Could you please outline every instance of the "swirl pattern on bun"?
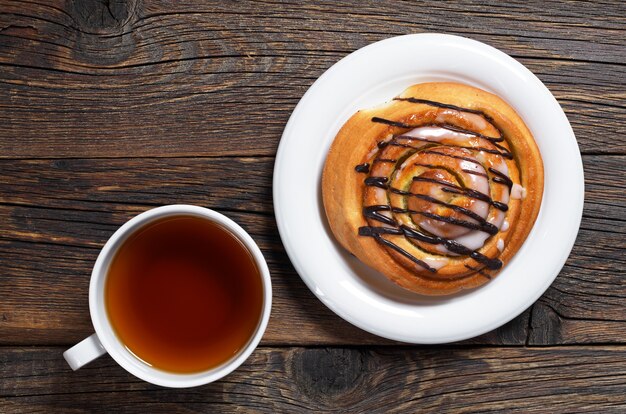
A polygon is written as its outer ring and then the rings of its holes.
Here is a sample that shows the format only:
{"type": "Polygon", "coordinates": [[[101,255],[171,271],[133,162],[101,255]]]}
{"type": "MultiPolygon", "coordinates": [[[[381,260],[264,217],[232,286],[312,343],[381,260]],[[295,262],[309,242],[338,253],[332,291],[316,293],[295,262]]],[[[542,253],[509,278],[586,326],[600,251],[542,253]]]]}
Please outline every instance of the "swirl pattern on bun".
{"type": "Polygon", "coordinates": [[[426,295],[445,295],[482,285],[497,275],[525,241],[539,212],[543,189],[543,165],[539,151],[531,133],[516,112],[500,98],[483,90],[456,83],[424,83],[410,87],[392,101],[372,109],[358,111],[342,127],[331,146],[324,168],[322,180],[323,201],[330,227],[337,240],[356,257],[404,288],[426,295]]]}

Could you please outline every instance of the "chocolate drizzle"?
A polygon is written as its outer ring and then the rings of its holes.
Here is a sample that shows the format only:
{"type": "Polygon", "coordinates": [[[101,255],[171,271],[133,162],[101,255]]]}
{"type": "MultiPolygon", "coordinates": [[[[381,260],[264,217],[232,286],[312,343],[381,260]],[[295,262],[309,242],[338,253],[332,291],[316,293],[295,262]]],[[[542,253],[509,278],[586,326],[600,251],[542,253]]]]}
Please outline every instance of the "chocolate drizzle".
{"type": "Polygon", "coordinates": [[[477,165],[481,165],[478,161],[472,158],[450,154],[440,152],[433,150],[426,150],[421,153],[427,153],[432,154],[449,157],[452,158],[464,160],[473,163],[477,165]]]}
{"type": "MultiPolygon", "coordinates": [[[[493,149],[478,147],[470,147],[458,146],[458,147],[482,151],[502,156],[508,159],[513,159],[513,154],[505,147],[498,143],[504,141],[504,137],[501,131],[494,124],[500,135],[497,137],[492,137],[456,126],[445,123],[436,123],[417,125],[412,125],[397,121],[390,120],[378,117],[373,117],[371,121],[377,123],[381,123],[386,125],[408,129],[427,126],[435,126],[452,131],[475,136],[489,141],[497,149],[493,149]]],[[[487,118],[491,123],[493,120],[481,111],[477,111],[456,107],[452,105],[440,104],[433,101],[417,100],[414,98],[395,98],[395,100],[402,100],[412,102],[427,103],[433,105],[465,112],[479,114],[487,118]]],[[[414,139],[426,142],[437,142],[417,137],[406,137],[401,135],[394,138],[414,139]]]]}
{"type": "Polygon", "coordinates": [[[512,180],[506,175],[497,170],[493,168],[489,167],[488,171],[495,175],[492,180],[497,183],[500,183],[506,185],[509,189],[510,190],[512,188],[513,184],[512,180]]]}
{"type": "MultiPolygon", "coordinates": [[[[499,229],[480,215],[467,208],[441,200],[426,194],[415,193],[390,186],[390,178],[386,176],[371,176],[364,179],[365,186],[380,188],[394,194],[417,198],[433,204],[437,204],[466,216],[467,220],[447,215],[436,214],[429,211],[420,211],[388,205],[372,205],[363,207],[362,213],[364,217],[383,224],[359,227],[358,235],[372,237],[379,243],[403,256],[430,272],[435,274],[437,270],[384,237],[397,235],[429,244],[444,246],[449,252],[472,258],[483,266],[475,267],[466,264],[465,268],[491,279],[485,270],[499,270],[503,264],[498,258],[492,258],[469,248],[454,240],[439,236],[401,224],[392,215],[401,214],[420,215],[426,218],[494,235],[498,233],[499,229]]],[[[465,146],[452,143],[443,144],[438,141],[420,137],[397,135],[389,139],[377,142],[377,147],[382,150],[388,146],[401,147],[420,151],[425,154],[431,154],[463,160],[481,166],[483,165],[474,158],[437,151],[438,145],[442,145],[493,154],[508,159],[513,159],[513,155],[507,147],[500,143],[506,140],[501,130],[493,123],[493,119],[482,111],[418,98],[394,98],[394,100],[426,105],[479,115],[489,121],[500,134],[496,138],[446,123],[436,123],[417,125],[372,116],[370,121],[400,128],[409,129],[427,126],[434,126],[488,141],[471,141],[471,143],[482,142],[480,146],[465,146]],[[419,141],[427,144],[417,144],[411,145],[412,141],[419,141]]],[[[487,203],[500,211],[508,212],[508,206],[504,203],[494,200],[488,195],[473,189],[430,177],[416,176],[412,180],[432,183],[441,186],[442,191],[476,199],[487,203]]],[[[495,183],[506,185],[511,190],[513,183],[507,175],[490,167],[488,173],[465,168],[461,172],[491,179],[495,183]]],[[[393,158],[374,158],[371,163],[397,163],[404,158],[397,159],[393,158]]],[[[355,170],[360,173],[370,173],[370,163],[365,163],[356,166],[355,170]]],[[[416,163],[412,165],[435,169],[447,167],[431,164],[422,164],[416,163]]]]}
{"type": "Polygon", "coordinates": [[[383,118],[377,117],[373,117],[371,120],[372,122],[384,124],[397,127],[404,128],[413,128],[414,126],[400,122],[388,120],[383,118]]]}
{"type": "Polygon", "coordinates": [[[492,137],[476,132],[463,128],[454,125],[446,124],[432,124],[432,126],[436,126],[456,132],[457,132],[478,137],[491,141],[492,143],[501,142],[505,139],[501,134],[499,137],[492,137]]]}
{"type": "Polygon", "coordinates": [[[413,103],[424,104],[441,108],[455,110],[461,112],[466,112],[475,114],[483,116],[488,119],[492,119],[487,116],[483,111],[459,107],[454,105],[442,103],[435,101],[417,98],[411,97],[405,98],[397,97],[393,100],[400,101],[404,101],[413,103]]]}
{"type": "Polygon", "coordinates": [[[493,278],[488,274],[484,272],[485,267],[481,268],[476,268],[469,265],[465,264],[465,267],[485,277],[490,280],[493,278]]]}
{"type": "Polygon", "coordinates": [[[374,235],[375,240],[384,245],[396,251],[415,263],[423,267],[427,270],[433,273],[436,273],[436,269],[429,266],[428,264],[421,260],[416,258],[405,250],[393,243],[385,239],[379,234],[374,235]]]}
{"type": "Polygon", "coordinates": [[[505,212],[508,211],[508,206],[505,204],[494,200],[487,195],[478,191],[466,188],[459,187],[455,188],[447,187],[442,189],[442,191],[452,193],[465,195],[465,196],[483,201],[488,203],[497,209],[505,212]]]}
{"type": "MultiPolygon", "coordinates": [[[[426,182],[427,182],[453,187],[459,187],[455,185],[446,181],[431,178],[425,177],[417,176],[412,178],[413,181],[426,182]]],[[[428,165],[420,164],[422,166],[426,166],[428,165]]]]}
{"type": "Polygon", "coordinates": [[[356,166],[355,167],[355,171],[359,172],[360,173],[369,173],[370,169],[370,164],[368,163],[364,163],[356,166]]]}
{"type": "Polygon", "coordinates": [[[478,176],[482,176],[483,177],[488,178],[488,176],[487,174],[476,171],[466,169],[462,169],[463,172],[474,175],[478,176]]]}
{"type": "Polygon", "coordinates": [[[363,207],[362,211],[364,216],[371,219],[381,222],[388,225],[397,226],[397,222],[395,220],[380,213],[380,211],[390,211],[392,207],[385,205],[375,205],[373,206],[363,207]]]}
{"type": "Polygon", "coordinates": [[[487,222],[485,225],[478,224],[464,220],[462,220],[447,216],[443,216],[431,213],[425,212],[412,212],[412,213],[421,215],[425,217],[455,225],[475,230],[485,231],[492,235],[496,234],[499,230],[492,224],[487,222]]]}
{"type": "MultiPolygon", "coordinates": [[[[470,210],[464,208],[460,206],[446,203],[426,195],[407,193],[413,196],[421,198],[434,203],[443,205],[453,210],[460,212],[477,221],[477,223],[453,218],[448,216],[444,216],[431,213],[403,208],[393,207],[386,205],[376,205],[363,208],[363,215],[370,218],[392,225],[397,225],[396,221],[378,212],[381,211],[390,211],[394,213],[399,213],[416,214],[436,220],[476,230],[484,231],[492,235],[497,234],[498,228],[494,225],[470,210]]],[[[401,191],[397,190],[392,192],[401,191]]]]}
{"type": "Polygon", "coordinates": [[[379,187],[377,188],[387,189],[388,187],[387,183],[389,178],[385,177],[369,177],[364,180],[365,185],[370,186],[379,187]]]}
{"type": "MultiPolygon", "coordinates": [[[[381,234],[403,235],[408,238],[412,238],[430,244],[442,244],[450,251],[457,254],[469,256],[486,267],[491,270],[499,270],[502,266],[502,262],[496,258],[490,258],[476,251],[470,249],[455,241],[441,237],[427,234],[404,225],[400,225],[394,220],[377,212],[380,211],[389,211],[391,207],[385,205],[371,206],[364,208],[364,215],[369,218],[377,220],[379,216],[385,217],[385,224],[394,225],[396,228],[391,228],[370,226],[359,227],[359,235],[374,237],[377,241],[384,240],[389,243],[394,244],[382,238],[381,234]],[[366,209],[371,213],[366,215],[366,209]]],[[[417,264],[418,259],[412,256],[414,260],[417,264]]],[[[404,252],[410,255],[407,251],[404,252]]]]}
{"type": "MultiPolygon", "coordinates": [[[[359,235],[364,236],[371,236],[383,234],[404,234],[405,237],[413,238],[431,244],[442,244],[451,252],[463,255],[468,255],[492,270],[500,269],[503,263],[499,260],[490,258],[476,251],[473,251],[455,241],[438,236],[430,235],[397,223],[397,221],[380,213],[380,211],[393,211],[394,209],[387,205],[376,205],[363,208],[363,213],[365,217],[376,220],[388,225],[394,226],[394,230],[383,227],[367,226],[359,228],[359,235]],[[401,233],[397,231],[398,227],[401,233]]],[[[399,209],[394,212],[399,212],[398,210],[404,212],[404,209],[399,209]]]]}
{"type": "Polygon", "coordinates": [[[436,107],[470,113],[482,116],[494,126],[499,132],[501,137],[503,136],[502,132],[494,122],[493,118],[484,112],[480,110],[466,108],[460,107],[454,105],[442,103],[435,101],[411,97],[405,98],[396,97],[394,100],[403,101],[420,104],[424,104],[436,107]]]}
{"type": "Polygon", "coordinates": [[[438,184],[443,185],[442,191],[451,193],[460,194],[486,202],[492,205],[496,208],[502,211],[507,211],[508,207],[506,204],[495,201],[492,198],[485,194],[471,189],[465,188],[452,184],[448,182],[429,178],[424,178],[419,176],[417,177],[413,177],[413,181],[423,181],[432,182],[438,184]]]}
{"type": "MultiPolygon", "coordinates": [[[[512,159],[513,155],[506,148],[501,146],[494,142],[493,145],[502,149],[491,149],[482,147],[462,146],[463,145],[445,144],[451,147],[454,147],[467,149],[489,153],[502,156],[508,159],[512,159]]],[[[399,144],[394,140],[413,140],[430,143],[437,144],[440,142],[435,141],[424,138],[411,136],[400,135],[393,138],[395,139],[389,143],[392,145],[405,146],[408,144],[399,144]]]]}

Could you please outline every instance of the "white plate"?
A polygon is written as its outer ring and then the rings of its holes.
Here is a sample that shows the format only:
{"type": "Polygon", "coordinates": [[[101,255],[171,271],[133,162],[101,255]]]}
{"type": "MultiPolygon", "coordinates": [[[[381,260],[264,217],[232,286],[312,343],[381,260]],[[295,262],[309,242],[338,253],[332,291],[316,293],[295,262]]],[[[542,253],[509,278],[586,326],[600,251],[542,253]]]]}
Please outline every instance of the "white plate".
{"type": "Polygon", "coordinates": [[[342,318],[371,333],[398,341],[429,344],[457,341],[477,336],[503,325],[524,311],[548,288],[564,264],[574,244],[582,214],[584,187],[582,163],[575,136],[563,111],[548,89],[524,66],[499,50],[479,42],[457,36],[434,34],[416,34],[386,39],[363,48],[342,59],[323,74],[310,88],[296,107],[286,127],[278,150],[274,172],[274,205],[279,231],[288,255],[305,283],[321,301],[342,318]],[[450,297],[436,298],[421,296],[400,288],[353,257],[335,242],[326,220],[321,197],[321,173],[328,149],[341,126],[357,110],[386,102],[412,84],[429,81],[452,81],[469,84],[497,94],[515,108],[532,132],[540,148],[545,168],[545,185],[542,206],[534,228],[522,247],[497,278],[477,289],[450,297]]]}

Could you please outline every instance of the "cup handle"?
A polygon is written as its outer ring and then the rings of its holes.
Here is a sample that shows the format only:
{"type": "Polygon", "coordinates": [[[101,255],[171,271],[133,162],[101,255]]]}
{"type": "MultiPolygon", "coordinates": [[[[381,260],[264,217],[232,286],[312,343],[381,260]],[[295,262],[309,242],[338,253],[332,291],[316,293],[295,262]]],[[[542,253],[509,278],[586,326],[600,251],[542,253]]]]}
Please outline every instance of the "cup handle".
{"type": "Polygon", "coordinates": [[[95,333],[85,339],[64,352],[63,355],[67,362],[74,371],[78,369],[97,358],[106,353],[106,351],[95,333]]]}

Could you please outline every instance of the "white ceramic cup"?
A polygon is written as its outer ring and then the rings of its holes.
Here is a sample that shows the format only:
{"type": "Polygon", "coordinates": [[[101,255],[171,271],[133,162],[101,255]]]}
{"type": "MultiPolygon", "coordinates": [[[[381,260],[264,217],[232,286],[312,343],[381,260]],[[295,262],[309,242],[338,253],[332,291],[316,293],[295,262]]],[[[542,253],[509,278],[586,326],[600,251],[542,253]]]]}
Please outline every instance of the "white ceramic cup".
{"type": "Polygon", "coordinates": [[[228,217],[209,209],[188,205],[169,205],[152,209],[138,215],[127,222],[116,231],[107,242],[99,254],[92,272],[89,291],[89,303],[91,318],[95,329],[95,333],[63,353],[64,357],[72,369],[76,370],[107,352],[116,362],[133,375],[148,382],[161,386],[178,388],[198,386],[218,380],[233,371],[245,361],[257,346],[266,328],[270,316],[272,296],[270,275],[266,262],[260,250],[249,234],[228,217]],[[263,293],[263,303],[262,314],[256,329],[246,346],[229,360],[218,366],[203,372],[187,374],[171,373],[151,367],[133,355],[116,336],[107,315],[104,299],[104,288],[109,266],[118,249],[129,236],[147,224],[161,218],[181,215],[194,216],[203,218],[220,225],[241,241],[253,257],[262,279],[263,293]]]}

